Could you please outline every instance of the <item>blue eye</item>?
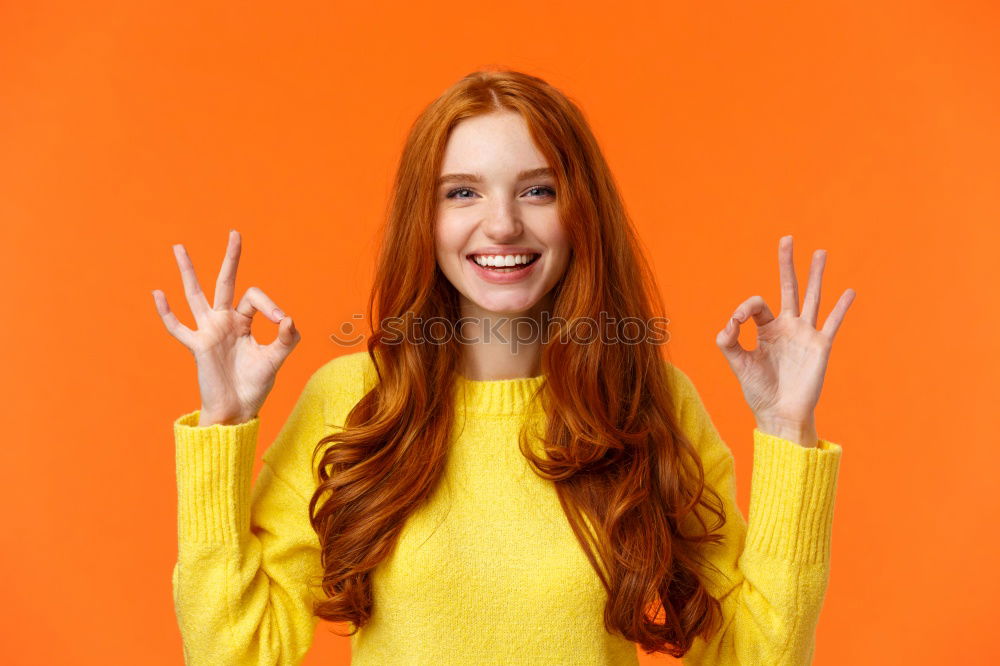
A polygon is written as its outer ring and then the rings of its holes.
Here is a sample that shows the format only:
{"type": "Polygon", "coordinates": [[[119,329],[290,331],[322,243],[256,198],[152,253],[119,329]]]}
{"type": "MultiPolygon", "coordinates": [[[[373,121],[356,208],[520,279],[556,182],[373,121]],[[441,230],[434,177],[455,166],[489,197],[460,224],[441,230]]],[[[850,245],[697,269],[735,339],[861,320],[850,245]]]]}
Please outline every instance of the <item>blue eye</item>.
{"type": "MultiPolygon", "coordinates": [[[[469,198],[471,197],[459,196],[455,196],[459,193],[464,192],[472,192],[472,190],[463,186],[462,188],[457,188],[447,193],[446,198],[469,198]]],[[[553,188],[546,186],[536,186],[529,189],[529,192],[540,190],[546,193],[539,196],[554,196],[555,192],[553,188]]]]}
{"type": "Polygon", "coordinates": [[[549,196],[554,196],[555,192],[553,188],[546,186],[535,186],[537,187],[532,187],[530,191],[538,190],[542,190],[547,192],[549,196]]]}

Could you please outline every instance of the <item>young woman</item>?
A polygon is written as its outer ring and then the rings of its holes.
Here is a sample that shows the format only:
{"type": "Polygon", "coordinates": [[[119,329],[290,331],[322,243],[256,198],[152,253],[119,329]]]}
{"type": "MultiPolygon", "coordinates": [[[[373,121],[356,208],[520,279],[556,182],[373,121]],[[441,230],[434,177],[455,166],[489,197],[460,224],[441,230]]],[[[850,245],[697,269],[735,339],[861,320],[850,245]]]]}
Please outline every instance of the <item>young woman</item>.
{"type": "Polygon", "coordinates": [[[742,302],[716,338],[756,419],[749,522],[736,506],[734,462],[688,376],[661,354],[664,340],[653,333],[663,306],[612,176],[582,113],[563,94],[538,78],[513,71],[484,71],[465,76],[422,112],[409,134],[398,170],[368,311],[372,327],[365,351],[337,355],[312,374],[251,485],[261,406],[300,335],[291,319],[255,286],[232,308],[241,237],[233,230],[210,305],[182,245],[174,249],[197,331],[180,324],[157,289],[153,298],[167,330],[195,355],[202,407],[175,420],[179,551],[171,582],[188,664],[290,664],[302,661],[319,619],[349,623],[354,666],[405,664],[637,664],[636,648],[682,657],[689,664],[807,664],[829,573],[830,535],[841,446],[817,437],[814,416],[832,343],[855,292],[846,290],[819,331],[816,327],[825,254],[817,250],[801,311],[789,235],[778,242],[781,308],[776,316],[759,295],[742,302]],[[279,326],[276,341],[262,347],[249,334],[258,310],[279,326]],[[748,352],[738,342],[740,326],[753,318],[759,345],[748,352]]]}

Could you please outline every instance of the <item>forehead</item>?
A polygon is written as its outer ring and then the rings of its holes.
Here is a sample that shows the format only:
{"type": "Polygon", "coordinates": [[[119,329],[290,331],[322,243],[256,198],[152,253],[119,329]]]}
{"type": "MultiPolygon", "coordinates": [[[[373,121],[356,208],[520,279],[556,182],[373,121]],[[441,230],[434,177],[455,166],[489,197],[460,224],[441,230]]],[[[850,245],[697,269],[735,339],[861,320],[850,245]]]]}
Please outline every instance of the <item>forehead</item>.
{"type": "Polygon", "coordinates": [[[548,163],[531,138],[527,124],[520,114],[512,112],[497,112],[461,120],[452,130],[443,156],[441,173],[476,172],[487,174],[516,174],[524,169],[544,166],[548,163]]]}

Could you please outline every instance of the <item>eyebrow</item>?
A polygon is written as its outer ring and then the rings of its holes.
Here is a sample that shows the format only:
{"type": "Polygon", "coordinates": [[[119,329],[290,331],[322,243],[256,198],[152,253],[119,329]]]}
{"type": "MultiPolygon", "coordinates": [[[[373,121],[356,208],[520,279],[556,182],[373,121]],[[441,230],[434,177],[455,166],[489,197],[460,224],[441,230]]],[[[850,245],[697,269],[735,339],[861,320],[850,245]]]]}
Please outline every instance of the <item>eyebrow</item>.
{"type": "MultiPolygon", "coordinates": [[[[441,176],[437,182],[439,186],[450,182],[481,182],[484,180],[481,174],[475,173],[453,173],[441,176]]],[[[551,168],[547,167],[542,167],[523,171],[518,174],[518,181],[544,176],[552,176],[553,172],[551,168]]]]}

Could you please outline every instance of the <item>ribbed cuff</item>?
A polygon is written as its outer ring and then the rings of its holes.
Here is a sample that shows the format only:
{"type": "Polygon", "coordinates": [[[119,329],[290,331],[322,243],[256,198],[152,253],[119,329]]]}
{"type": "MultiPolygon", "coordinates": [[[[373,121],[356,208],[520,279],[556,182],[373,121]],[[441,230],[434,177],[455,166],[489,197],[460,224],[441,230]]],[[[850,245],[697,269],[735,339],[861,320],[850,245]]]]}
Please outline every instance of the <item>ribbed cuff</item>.
{"type": "Polygon", "coordinates": [[[197,426],[200,410],[180,416],[173,424],[176,449],[176,474],[178,490],[178,539],[188,542],[235,542],[240,534],[249,529],[250,492],[259,425],[258,417],[238,425],[197,426]]]}
{"type": "Polygon", "coordinates": [[[821,439],[815,448],[806,448],[792,441],[762,432],[755,427],[753,469],[746,548],[779,559],[804,563],[825,563],[829,561],[832,524],[837,480],[842,450],[840,445],[821,439]]]}

